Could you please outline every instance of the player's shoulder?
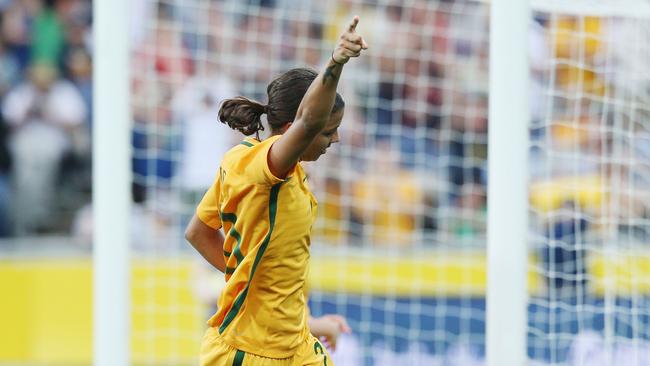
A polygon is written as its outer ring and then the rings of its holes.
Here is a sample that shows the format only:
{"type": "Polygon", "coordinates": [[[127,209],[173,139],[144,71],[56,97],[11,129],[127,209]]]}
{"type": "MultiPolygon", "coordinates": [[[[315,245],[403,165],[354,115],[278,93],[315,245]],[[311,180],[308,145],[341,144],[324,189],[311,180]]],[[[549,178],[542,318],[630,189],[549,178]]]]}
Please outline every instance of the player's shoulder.
{"type": "Polygon", "coordinates": [[[240,177],[250,183],[272,185],[277,183],[282,180],[273,176],[269,169],[267,158],[271,145],[281,136],[277,135],[268,138],[261,141],[250,137],[246,138],[227,152],[222,161],[221,167],[234,176],[240,177]]]}
{"type": "Polygon", "coordinates": [[[276,135],[261,141],[251,137],[247,137],[238,144],[231,148],[224,156],[224,160],[237,161],[250,159],[259,154],[267,152],[273,142],[277,140],[276,135]]]}
{"type": "Polygon", "coordinates": [[[251,138],[246,138],[235,145],[228,150],[224,155],[222,161],[222,165],[227,165],[236,161],[249,154],[252,146],[254,145],[251,138]]]}
{"type": "Polygon", "coordinates": [[[259,149],[257,148],[260,143],[261,142],[251,137],[247,137],[240,142],[229,149],[224,155],[221,162],[221,169],[226,170],[232,173],[238,172],[239,174],[243,174],[246,170],[247,166],[257,153],[259,149]]]}

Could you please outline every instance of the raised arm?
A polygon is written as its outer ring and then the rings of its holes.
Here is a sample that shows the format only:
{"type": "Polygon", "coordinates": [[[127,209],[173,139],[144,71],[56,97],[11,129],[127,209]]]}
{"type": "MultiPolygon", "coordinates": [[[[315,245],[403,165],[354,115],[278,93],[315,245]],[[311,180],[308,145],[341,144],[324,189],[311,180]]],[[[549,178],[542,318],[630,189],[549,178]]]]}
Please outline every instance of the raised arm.
{"type": "Polygon", "coordinates": [[[356,33],[356,27],[360,19],[356,15],[347,29],[341,36],[338,44],[324,68],[312,83],[301,101],[294,121],[280,139],[274,143],[269,152],[268,161],[272,173],[278,177],[284,177],[298,161],[316,135],[321,132],[329,119],[334,104],[338,82],[344,65],[351,57],[357,57],[368,47],[362,37],[356,33]]]}

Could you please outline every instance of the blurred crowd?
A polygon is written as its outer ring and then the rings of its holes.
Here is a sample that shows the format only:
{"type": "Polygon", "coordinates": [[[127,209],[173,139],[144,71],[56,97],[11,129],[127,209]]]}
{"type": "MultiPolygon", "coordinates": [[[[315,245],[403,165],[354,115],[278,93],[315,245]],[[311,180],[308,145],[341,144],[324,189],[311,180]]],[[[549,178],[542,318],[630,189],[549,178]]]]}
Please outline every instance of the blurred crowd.
{"type": "Polygon", "coordinates": [[[90,200],[90,139],[92,98],[90,26],[91,22],[91,5],[89,1],[73,0],[44,1],[36,0],[0,1],[0,96],[1,100],[0,141],[0,236],[29,235],[52,232],[70,232],[69,224],[78,208],[90,200]]]}
{"type": "MultiPolygon", "coordinates": [[[[241,94],[266,103],[265,86],[276,75],[292,67],[321,67],[351,14],[361,15],[359,30],[371,45],[367,55],[347,66],[340,88],[347,105],[339,147],[310,169],[310,183],[318,195],[320,219],[314,229],[320,242],[355,245],[399,245],[453,243],[484,245],[486,221],[489,9],[483,2],[451,0],[401,2],[390,0],[320,2],[190,0],[132,0],[132,21],[133,195],[137,220],[145,220],[157,228],[180,227],[214,177],[221,155],[242,138],[216,120],[220,100],[241,94]]],[[[647,218],[646,207],[631,196],[644,195],[650,176],[645,174],[650,160],[647,128],[650,78],[644,65],[650,62],[649,50],[632,41],[649,35],[644,28],[613,18],[573,17],[535,13],[530,32],[531,91],[529,97],[532,115],[531,138],[531,208],[542,235],[553,235],[546,224],[563,208],[572,207],[573,217],[590,214],[588,223],[598,225],[597,215],[612,199],[629,218],[647,218]],[[619,179],[619,197],[605,189],[619,179]]],[[[91,94],[91,3],[83,0],[0,0],[2,14],[0,52],[0,94],[2,98],[2,148],[0,152],[0,235],[24,235],[44,232],[89,233],[90,166],[91,94]]]]}
{"type": "Polygon", "coordinates": [[[293,67],[321,68],[351,14],[360,14],[360,30],[371,46],[366,56],[349,63],[339,89],[347,104],[339,147],[309,168],[310,182],[319,197],[321,218],[314,227],[317,241],[333,244],[366,245],[430,244],[437,240],[480,240],[485,231],[485,201],[487,124],[488,10],[480,3],[443,1],[434,6],[428,1],[413,1],[405,5],[398,1],[378,2],[340,1],[331,3],[266,1],[186,1],[181,4],[170,1],[139,7],[139,19],[155,19],[133,36],[137,43],[134,55],[135,171],[134,188],[137,202],[156,213],[159,221],[170,222],[177,211],[190,212],[207,185],[211,184],[218,159],[204,158],[221,156],[224,146],[233,146],[240,138],[215,121],[219,100],[241,94],[266,103],[266,86],[275,76],[293,67]],[[179,200],[168,193],[181,191],[179,200]]]}

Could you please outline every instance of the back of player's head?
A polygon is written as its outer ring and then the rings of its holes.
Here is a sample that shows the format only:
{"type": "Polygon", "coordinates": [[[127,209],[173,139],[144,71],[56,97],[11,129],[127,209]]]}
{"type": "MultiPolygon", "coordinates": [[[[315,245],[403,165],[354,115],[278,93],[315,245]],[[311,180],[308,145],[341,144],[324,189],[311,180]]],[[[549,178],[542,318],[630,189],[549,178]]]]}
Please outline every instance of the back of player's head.
{"type": "MultiPolygon", "coordinates": [[[[294,121],[299,106],[307,90],[318,74],[313,70],[305,68],[296,68],[288,71],[274,79],[267,87],[268,105],[264,105],[256,101],[241,96],[226,100],[222,103],[219,113],[219,120],[246,135],[250,135],[264,129],[261,120],[261,115],[266,113],[268,123],[272,131],[278,131],[286,124],[294,121]]],[[[337,92],[335,102],[332,112],[336,112],[344,107],[344,102],[341,96],[337,92]]]]}

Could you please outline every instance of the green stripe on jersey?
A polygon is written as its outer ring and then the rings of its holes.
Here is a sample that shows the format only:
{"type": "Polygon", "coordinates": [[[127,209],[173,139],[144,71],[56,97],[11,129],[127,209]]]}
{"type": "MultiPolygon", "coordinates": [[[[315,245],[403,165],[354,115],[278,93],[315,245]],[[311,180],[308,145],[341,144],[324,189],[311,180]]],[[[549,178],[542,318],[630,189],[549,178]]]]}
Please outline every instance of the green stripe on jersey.
{"type": "Polygon", "coordinates": [[[237,350],[235,355],[234,360],[232,365],[235,366],[241,366],[243,365],[243,361],[245,354],[246,353],[240,350],[237,350]]]}
{"type": "Polygon", "coordinates": [[[236,240],[236,245],[232,253],[228,252],[223,253],[228,257],[233,253],[237,259],[238,265],[245,258],[241,252],[241,237],[240,233],[236,230],[235,225],[237,221],[237,216],[233,213],[221,213],[221,218],[222,222],[231,222],[232,226],[228,234],[236,240]]]}
{"type": "Polygon", "coordinates": [[[245,300],[256,269],[270,241],[274,226],[276,216],[278,195],[280,187],[285,182],[280,182],[272,187],[270,192],[269,207],[269,219],[270,225],[268,233],[261,245],[255,258],[251,271],[250,277],[245,289],[237,296],[232,307],[228,312],[223,321],[219,329],[220,334],[223,332],[237,315],[241,308],[245,300]]]}

